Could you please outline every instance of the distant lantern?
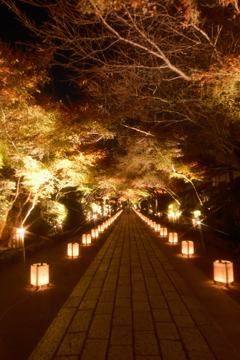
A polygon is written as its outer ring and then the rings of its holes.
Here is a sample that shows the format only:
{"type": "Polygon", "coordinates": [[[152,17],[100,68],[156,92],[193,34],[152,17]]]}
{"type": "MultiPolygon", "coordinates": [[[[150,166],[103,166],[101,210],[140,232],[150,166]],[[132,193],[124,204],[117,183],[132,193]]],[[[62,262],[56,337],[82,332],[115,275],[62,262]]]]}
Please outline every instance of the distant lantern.
{"type": "Polygon", "coordinates": [[[227,286],[232,283],[233,283],[234,279],[233,264],[231,261],[223,260],[217,260],[213,262],[214,268],[214,283],[219,282],[226,284],[226,286],[227,286]]]}
{"type": "Polygon", "coordinates": [[[161,225],[156,223],[155,222],[154,229],[156,231],[160,231],[161,227],[161,225]]]}
{"type": "Polygon", "coordinates": [[[15,247],[23,247],[24,245],[24,236],[25,230],[22,228],[18,228],[16,229],[15,238],[15,247]]]}
{"type": "Polygon", "coordinates": [[[83,234],[82,237],[82,244],[85,244],[86,246],[90,244],[91,244],[91,234],[83,234]]]}
{"type": "Polygon", "coordinates": [[[182,255],[187,255],[187,256],[195,254],[194,253],[194,242],[190,240],[185,240],[181,242],[181,249],[182,255]]]}
{"type": "Polygon", "coordinates": [[[91,237],[93,238],[97,238],[99,235],[98,229],[91,229],[91,237]]]}
{"type": "Polygon", "coordinates": [[[169,238],[168,236],[169,243],[174,244],[178,243],[178,234],[175,232],[169,232],[169,238]]]}
{"type": "Polygon", "coordinates": [[[160,236],[165,237],[167,237],[168,233],[168,229],[165,227],[161,227],[160,230],[160,236]]]}
{"type": "Polygon", "coordinates": [[[104,226],[102,225],[98,225],[98,231],[100,232],[104,232],[104,226]]]}
{"type": "Polygon", "coordinates": [[[30,282],[32,286],[36,286],[38,288],[39,286],[48,285],[49,285],[49,265],[46,263],[38,263],[31,265],[31,267],[30,282]]]}
{"type": "Polygon", "coordinates": [[[79,255],[79,244],[77,243],[68,243],[67,248],[67,255],[70,257],[78,257],[79,255]]]}

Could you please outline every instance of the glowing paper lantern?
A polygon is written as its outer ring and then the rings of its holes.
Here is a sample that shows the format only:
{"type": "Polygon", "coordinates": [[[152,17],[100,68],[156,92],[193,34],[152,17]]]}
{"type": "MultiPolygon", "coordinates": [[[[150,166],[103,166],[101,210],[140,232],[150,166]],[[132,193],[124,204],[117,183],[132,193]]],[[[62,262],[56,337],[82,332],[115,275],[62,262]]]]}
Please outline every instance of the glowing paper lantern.
{"type": "Polygon", "coordinates": [[[169,233],[169,237],[168,239],[170,243],[174,244],[178,243],[178,234],[175,232],[171,232],[169,233]]]}
{"type": "Polygon", "coordinates": [[[98,225],[98,232],[104,232],[104,228],[103,225],[98,225]]]}
{"type": "Polygon", "coordinates": [[[184,240],[184,242],[183,240],[181,244],[182,248],[181,246],[182,255],[186,255],[188,256],[194,254],[194,242],[189,240],[184,240]]]}
{"type": "Polygon", "coordinates": [[[67,250],[67,255],[71,257],[78,257],[79,255],[79,244],[77,243],[68,243],[67,250]]]}
{"type": "Polygon", "coordinates": [[[83,234],[82,237],[82,244],[86,244],[84,245],[88,246],[86,245],[91,244],[91,234],[83,234]]]}
{"type": "Polygon", "coordinates": [[[30,281],[31,285],[38,287],[44,285],[48,285],[49,283],[49,265],[45,263],[37,263],[32,265],[31,264],[31,268],[30,281]]]}
{"type": "Polygon", "coordinates": [[[97,238],[99,235],[98,229],[91,229],[91,237],[93,238],[97,238]]]}
{"type": "Polygon", "coordinates": [[[168,229],[164,227],[161,227],[160,230],[160,236],[165,237],[167,237],[168,233],[168,229]]]}
{"type": "Polygon", "coordinates": [[[24,236],[25,230],[22,228],[18,228],[17,230],[16,228],[15,241],[15,247],[23,247],[24,245],[24,236]]]}
{"type": "Polygon", "coordinates": [[[155,222],[154,229],[156,231],[160,231],[161,227],[161,225],[156,223],[155,222]]]}
{"type": "Polygon", "coordinates": [[[228,284],[232,283],[234,280],[233,263],[231,261],[223,260],[217,260],[213,262],[214,266],[214,283],[218,282],[225,283],[227,287],[228,285],[228,284]]]}

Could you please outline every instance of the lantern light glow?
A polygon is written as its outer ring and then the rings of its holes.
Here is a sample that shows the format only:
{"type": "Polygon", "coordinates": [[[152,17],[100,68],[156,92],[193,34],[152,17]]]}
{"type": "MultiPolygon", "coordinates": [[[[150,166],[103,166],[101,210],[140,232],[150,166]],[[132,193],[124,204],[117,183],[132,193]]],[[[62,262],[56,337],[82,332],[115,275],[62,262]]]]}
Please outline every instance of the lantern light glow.
{"type": "Polygon", "coordinates": [[[217,260],[213,262],[214,266],[214,283],[218,282],[225,283],[227,287],[229,285],[227,284],[233,283],[234,279],[233,264],[231,261],[223,260],[217,260]]]}
{"type": "Polygon", "coordinates": [[[67,255],[70,257],[78,257],[79,255],[79,244],[77,243],[68,243],[67,250],[67,255]]]}
{"type": "Polygon", "coordinates": [[[31,265],[31,269],[30,280],[31,285],[38,287],[44,285],[49,285],[49,265],[46,263],[38,263],[31,265]]]}
{"type": "Polygon", "coordinates": [[[181,246],[182,244],[181,252],[182,250],[182,255],[188,255],[186,256],[193,255],[194,253],[194,242],[190,240],[184,240],[183,242],[182,240],[181,246]]]}

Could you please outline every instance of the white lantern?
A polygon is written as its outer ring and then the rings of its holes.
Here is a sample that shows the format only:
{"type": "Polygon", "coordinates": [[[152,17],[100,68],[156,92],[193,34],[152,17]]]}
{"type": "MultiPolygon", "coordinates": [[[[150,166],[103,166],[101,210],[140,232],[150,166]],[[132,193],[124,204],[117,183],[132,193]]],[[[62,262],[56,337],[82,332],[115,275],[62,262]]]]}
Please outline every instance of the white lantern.
{"type": "Polygon", "coordinates": [[[44,285],[49,285],[49,265],[45,263],[38,263],[31,265],[31,269],[30,280],[31,285],[38,287],[44,285]]]}
{"type": "Polygon", "coordinates": [[[71,257],[78,257],[79,255],[79,244],[77,243],[68,243],[67,250],[67,255],[71,257]]]}
{"type": "Polygon", "coordinates": [[[15,247],[23,247],[24,245],[24,236],[25,230],[22,228],[18,228],[16,229],[15,238],[15,247]]]}
{"type": "Polygon", "coordinates": [[[189,240],[184,240],[183,242],[182,240],[181,247],[182,255],[186,255],[188,256],[194,254],[194,242],[189,240]]]}
{"type": "Polygon", "coordinates": [[[161,227],[161,225],[156,223],[155,222],[154,229],[156,231],[160,231],[161,227]]]}
{"type": "Polygon", "coordinates": [[[104,232],[104,228],[103,225],[98,225],[98,231],[100,232],[104,232]]]}
{"type": "Polygon", "coordinates": [[[175,232],[169,232],[169,243],[174,244],[178,243],[178,234],[175,232]]]}
{"type": "Polygon", "coordinates": [[[213,262],[214,266],[214,283],[218,282],[225,283],[227,287],[229,285],[227,284],[233,283],[234,279],[233,264],[231,261],[223,260],[217,260],[213,262]]]}
{"type": "Polygon", "coordinates": [[[160,236],[165,237],[167,237],[168,233],[168,229],[164,227],[161,227],[160,230],[160,236]]]}
{"type": "Polygon", "coordinates": [[[91,237],[93,238],[97,238],[99,235],[98,229],[91,229],[91,237]]]}
{"type": "Polygon", "coordinates": [[[88,246],[86,245],[91,244],[91,234],[83,234],[82,237],[82,244],[86,244],[84,245],[88,246]]]}

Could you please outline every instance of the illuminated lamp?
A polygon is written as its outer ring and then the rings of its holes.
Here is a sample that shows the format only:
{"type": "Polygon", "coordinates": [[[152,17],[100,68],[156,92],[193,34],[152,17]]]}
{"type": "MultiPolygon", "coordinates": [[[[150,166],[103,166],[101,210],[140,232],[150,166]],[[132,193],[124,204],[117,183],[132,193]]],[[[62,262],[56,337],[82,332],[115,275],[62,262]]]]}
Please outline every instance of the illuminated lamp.
{"type": "Polygon", "coordinates": [[[104,232],[104,228],[103,225],[98,225],[98,232],[104,232]]]}
{"type": "Polygon", "coordinates": [[[175,244],[178,243],[178,234],[175,232],[170,232],[169,235],[169,239],[168,237],[169,243],[175,244]]]}
{"type": "Polygon", "coordinates": [[[77,243],[68,243],[67,250],[67,255],[71,257],[78,257],[79,255],[79,244],[77,243]]]}
{"type": "Polygon", "coordinates": [[[89,244],[91,244],[91,234],[82,234],[82,244],[85,244],[87,246],[89,244]]]}
{"type": "Polygon", "coordinates": [[[160,236],[165,237],[167,237],[168,233],[168,229],[165,227],[161,227],[160,230],[160,236]]]}
{"type": "Polygon", "coordinates": [[[214,283],[218,282],[225,283],[227,287],[229,285],[227,284],[233,283],[234,279],[233,264],[231,261],[223,260],[217,260],[213,262],[214,266],[214,283]]]}
{"type": "Polygon", "coordinates": [[[156,223],[155,222],[154,229],[156,231],[160,231],[161,227],[161,225],[156,223]]]}
{"type": "Polygon", "coordinates": [[[36,286],[37,288],[40,286],[45,285],[49,285],[49,265],[45,263],[38,263],[31,265],[31,267],[30,282],[32,286],[36,286]]]}
{"type": "Polygon", "coordinates": [[[98,229],[91,229],[91,237],[93,238],[97,238],[99,235],[98,229]]]}
{"type": "Polygon", "coordinates": [[[187,256],[195,254],[194,253],[194,242],[190,240],[185,240],[181,242],[181,249],[182,255],[187,255],[187,256]]]}
{"type": "Polygon", "coordinates": [[[24,236],[25,230],[22,228],[18,228],[17,230],[16,228],[15,243],[15,247],[23,247],[24,245],[24,236]]]}

